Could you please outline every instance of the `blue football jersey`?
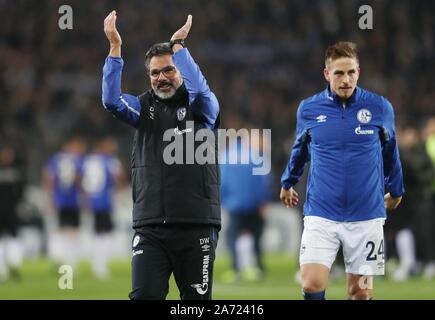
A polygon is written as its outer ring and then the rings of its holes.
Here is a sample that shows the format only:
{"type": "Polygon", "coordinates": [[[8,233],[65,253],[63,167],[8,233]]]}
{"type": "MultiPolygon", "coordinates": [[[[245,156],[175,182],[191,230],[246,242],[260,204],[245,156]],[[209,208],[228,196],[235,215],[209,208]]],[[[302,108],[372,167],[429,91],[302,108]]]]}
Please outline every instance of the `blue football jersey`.
{"type": "Polygon", "coordinates": [[[358,87],[347,101],[342,101],[338,96],[327,89],[301,102],[297,112],[297,132],[290,159],[281,179],[282,188],[288,189],[296,184],[303,172],[306,162],[311,161],[310,170],[307,185],[306,201],[304,205],[304,214],[318,216],[337,221],[358,221],[386,217],[384,202],[385,188],[394,197],[401,196],[404,192],[402,172],[394,126],[394,114],[392,106],[386,98],[358,87]]]}
{"type": "Polygon", "coordinates": [[[116,158],[112,156],[95,153],[89,155],[84,159],[82,175],[83,175],[82,186],[86,196],[88,205],[93,212],[110,212],[113,208],[113,194],[115,186],[116,178],[119,174],[121,166],[120,161],[116,158]]]}
{"type": "Polygon", "coordinates": [[[58,209],[79,209],[79,199],[80,189],[79,182],[82,162],[83,160],[82,156],[73,153],[65,152],[59,152],[50,159],[47,166],[48,171],[52,177],[53,185],[52,195],[54,203],[58,209]]]}

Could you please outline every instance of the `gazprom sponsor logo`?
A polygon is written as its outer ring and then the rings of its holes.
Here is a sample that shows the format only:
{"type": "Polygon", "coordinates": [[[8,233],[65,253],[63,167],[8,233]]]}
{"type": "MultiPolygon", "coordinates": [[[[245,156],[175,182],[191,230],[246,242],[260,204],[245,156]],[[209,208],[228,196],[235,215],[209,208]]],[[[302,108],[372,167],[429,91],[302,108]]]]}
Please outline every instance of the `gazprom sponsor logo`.
{"type": "Polygon", "coordinates": [[[355,134],[360,135],[372,135],[374,134],[374,130],[372,129],[362,129],[361,126],[357,126],[359,127],[355,128],[355,134]]]}
{"type": "Polygon", "coordinates": [[[133,250],[132,252],[132,256],[134,256],[138,255],[143,254],[143,250],[133,250]]]}
{"type": "Polygon", "coordinates": [[[209,274],[210,255],[204,255],[203,260],[202,274],[203,282],[202,284],[192,284],[191,287],[195,289],[200,295],[204,295],[208,290],[209,274]]]}

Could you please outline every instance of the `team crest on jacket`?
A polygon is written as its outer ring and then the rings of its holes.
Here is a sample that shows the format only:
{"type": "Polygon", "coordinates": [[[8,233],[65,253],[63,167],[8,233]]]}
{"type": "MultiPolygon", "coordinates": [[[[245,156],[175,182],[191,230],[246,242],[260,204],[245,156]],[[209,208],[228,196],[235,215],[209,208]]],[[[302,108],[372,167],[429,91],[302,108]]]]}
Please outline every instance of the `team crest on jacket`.
{"type": "Polygon", "coordinates": [[[369,123],[371,121],[372,117],[372,115],[370,111],[366,109],[360,109],[357,114],[357,118],[360,123],[365,124],[369,123]]]}
{"type": "Polygon", "coordinates": [[[186,111],[187,111],[185,107],[182,107],[177,110],[177,115],[178,121],[182,121],[185,117],[186,115],[186,111]]]}

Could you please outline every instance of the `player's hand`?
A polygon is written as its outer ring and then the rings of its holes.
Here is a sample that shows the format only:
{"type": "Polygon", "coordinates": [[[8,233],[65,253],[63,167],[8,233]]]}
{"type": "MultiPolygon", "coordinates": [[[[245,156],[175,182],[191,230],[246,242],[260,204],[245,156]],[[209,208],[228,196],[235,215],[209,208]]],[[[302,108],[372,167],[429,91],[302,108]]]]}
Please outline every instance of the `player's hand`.
{"type": "Polygon", "coordinates": [[[402,199],[402,197],[393,198],[390,193],[386,193],[388,194],[385,194],[384,199],[385,208],[388,210],[393,210],[397,208],[397,207],[400,203],[402,199]]]}
{"type": "Polygon", "coordinates": [[[299,199],[298,197],[298,193],[292,187],[288,190],[284,189],[285,188],[281,188],[280,197],[281,201],[287,208],[291,208],[295,207],[298,203],[299,199]]]}
{"type": "Polygon", "coordinates": [[[122,40],[120,35],[116,27],[116,21],[117,17],[115,9],[105,18],[104,23],[104,31],[109,42],[111,47],[120,47],[122,44],[122,40]]]}
{"type": "Polygon", "coordinates": [[[189,14],[187,18],[186,23],[178,30],[173,34],[170,40],[182,39],[186,39],[189,33],[190,29],[192,25],[192,15],[189,14]]]}

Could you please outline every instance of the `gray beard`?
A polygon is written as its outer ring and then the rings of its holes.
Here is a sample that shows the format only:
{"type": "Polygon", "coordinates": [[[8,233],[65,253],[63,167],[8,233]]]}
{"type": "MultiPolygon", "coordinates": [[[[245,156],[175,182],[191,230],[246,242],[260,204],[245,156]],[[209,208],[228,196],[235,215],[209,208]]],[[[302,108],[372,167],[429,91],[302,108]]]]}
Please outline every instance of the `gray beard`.
{"type": "Polygon", "coordinates": [[[179,87],[182,85],[183,81],[181,81],[174,89],[174,87],[168,92],[162,92],[158,89],[157,88],[153,88],[154,93],[161,99],[163,100],[172,98],[175,94],[179,87]]]}
{"type": "Polygon", "coordinates": [[[176,91],[177,90],[173,89],[169,92],[162,92],[157,89],[154,90],[154,91],[157,96],[161,99],[166,100],[164,99],[169,99],[173,97],[176,91]]]}

